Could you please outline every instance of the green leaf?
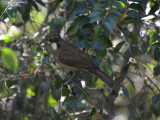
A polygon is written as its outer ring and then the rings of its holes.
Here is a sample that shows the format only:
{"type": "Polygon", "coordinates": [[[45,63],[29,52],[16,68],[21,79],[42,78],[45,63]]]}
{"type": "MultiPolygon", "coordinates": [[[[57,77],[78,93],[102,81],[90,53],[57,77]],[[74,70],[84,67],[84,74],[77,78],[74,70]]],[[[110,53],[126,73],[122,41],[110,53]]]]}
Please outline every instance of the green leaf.
{"type": "Polygon", "coordinates": [[[159,7],[158,3],[159,5],[158,0],[156,1],[158,2],[153,2],[154,5],[152,6],[148,14],[151,15],[151,14],[155,14],[155,13],[159,8],[159,7]]]}
{"type": "Polygon", "coordinates": [[[153,96],[152,99],[152,104],[155,104],[160,101],[160,94],[153,96]]]}
{"type": "Polygon", "coordinates": [[[78,23],[79,27],[83,27],[81,26],[88,24],[89,20],[90,19],[86,16],[79,16],[77,19],[76,23],[78,23]]]}
{"type": "Polygon", "coordinates": [[[106,22],[103,24],[106,29],[111,33],[113,33],[113,26],[108,22],[106,22]]]}
{"type": "Polygon", "coordinates": [[[114,19],[110,17],[107,19],[110,24],[111,24],[113,29],[115,30],[116,28],[116,23],[115,19],[114,19]]]}
{"type": "Polygon", "coordinates": [[[20,40],[19,39],[18,43],[21,42],[29,42],[33,41],[33,39],[25,38],[20,40]]]}
{"type": "Polygon", "coordinates": [[[68,96],[70,94],[70,90],[69,89],[64,87],[62,90],[62,95],[64,96],[68,96]]]}
{"type": "Polygon", "coordinates": [[[150,45],[152,45],[152,43],[158,40],[160,40],[160,35],[159,37],[158,33],[154,33],[150,39],[149,42],[150,45]]]}
{"type": "Polygon", "coordinates": [[[100,10],[100,11],[105,9],[106,5],[104,4],[96,3],[95,1],[93,8],[93,10],[100,10]]]}
{"type": "Polygon", "coordinates": [[[107,48],[106,47],[104,43],[102,41],[98,40],[98,41],[93,42],[91,46],[91,47],[97,49],[95,50],[103,51],[107,48]]]}
{"type": "Polygon", "coordinates": [[[125,8],[125,4],[121,1],[115,1],[121,4],[122,8],[125,8]]]}
{"type": "Polygon", "coordinates": [[[68,28],[67,33],[69,35],[73,35],[77,33],[78,29],[78,24],[74,24],[72,25],[68,28]]]}
{"type": "Polygon", "coordinates": [[[84,98],[84,95],[82,94],[77,95],[79,96],[66,96],[65,101],[64,99],[63,105],[71,108],[74,108],[76,104],[80,103],[84,98]]]}
{"type": "Polygon", "coordinates": [[[121,16],[121,14],[117,9],[113,9],[113,8],[108,11],[109,12],[119,17],[121,16]]]}
{"type": "Polygon", "coordinates": [[[95,28],[95,30],[94,35],[96,40],[98,40],[100,37],[102,30],[102,26],[101,25],[97,25],[95,28]]]}
{"type": "Polygon", "coordinates": [[[63,0],[56,0],[53,2],[57,4],[57,5],[61,3],[63,0]]]}
{"type": "Polygon", "coordinates": [[[57,7],[52,7],[48,12],[48,16],[53,13],[54,13],[57,7]]]}
{"type": "Polygon", "coordinates": [[[149,68],[151,67],[146,64],[142,63],[141,63],[139,60],[138,62],[151,72],[153,75],[153,72],[151,68],[149,68]]]}
{"type": "Polygon", "coordinates": [[[83,48],[87,47],[87,41],[83,41],[85,40],[79,42],[75,45],[79,48],[83,48]]]}
{"type": "Polygon", "coordinates": [[[117,55],[113,50],[109,50],[109,52],[113,57],[114,61],[117,62],[117,55]]]}
{"type": "Polygon", "coordinates": [[[6,38],[3,39],[5,43],[7,43],[13,41],[13,37],[12,37],[8,34],[4,34],[4,37],[6,38]]]}
{"type": "Polygon", "coordinates": [[[128,1],[126,0],[120,0],[126,5],[128,5],[128,1]]]}
{"type": "Polygon", "coordinates": [[[59,76],[55,76],[56,79],[55,84],[56,89],[60,89],[62,85],[65,81],[66,80],[62,80],[59,76]]]}
{"type": "MultiPolygon", "coordinates": [[[[130,78],[131,77],[125,76],[124,75],[125,79],[126,77],[127,79],[131,84],[135,91],[135,86],[133,82],[130,78]]],[[[123,75],[122,74],[122,76],[123,76],[123,75]]]]}
{"type": "Polygon", "coordinates": [[[156,76],[160,75],[160,66],[155,66],[154,69],[154,75],[156,76]]]}
{"type": "Polygon", "coordinates": [[[129,97],[129,93],[126,87],[124,86],[122,86],[122,89],[124,94],[128,99],[129,97]]]}
{"type": "Polygon", "coordinates": [[[120,49],[121,49],[125,42],[126,41],[121,41],[123,42],[119,42],[116,46],[115,45],[114,52],[118,53],[120,49]]]}
{"type": "Polygon", "coordinates": [[[38,11],[39,11],[38,6],[39,5],[35,4],[37,3],[31,0],[29,2],[30,6],[31,5],[38,11]]]}
{"type": "Polygon", "coordinates": [[[48,56],[44,56],[42,60],[42,64],[43,66],[46,62],[47,64],[48,58],[48,56]]]}
{"type": "Polygon", "coordinates": [[[77,4],[75,6],[74,10],[72,12],[76,15],[88,13],[89,9],[87,8],[87,4],[85,2],[81,1],[82,2],[77,2],[77,4]]]}
{"type": "Polygon", "coordinates": [[[160,61],[160,50],[157,46],[154,50],[154,58],[156,61],[160,61]]]}
{"type": "Polygon", "coordinates": [[[136,38],[134,33],[132,32],[130,32],[130,38],[134,44],[136,42],[136,38]]]}
{"type": "Polygon", "coordinates": [[[97,112],[95,108],[96,107],[93,107],[91,112],[90,113],[88,117],[90,117],[96,114],[97,112]]]}
{"type": "Polygon", "coordinates": [[[66,97],[63,103],[64,106],[70,105],[73,106],[78,102],[76,97],[74,96],[69,96],[67,97],[66,97]]]}
{"type": "Polygon", "coordinates": [[[127,13],[127,14],[129,17],[138,18],[140,19],[141,18],[139,14],[134,10],[129,10],[127,13]]]}
{"type": "Polygon", "coordinates": [[[103,35],[102,40],[106,42],[106,44],[107,48],[108,48],[112,47],[112,43],[110,39],[108,38],[110,37],[104,36],[103,35]]]}
{"type": "Polygon", "coordinates": [[[120,11],[123,11],[123,8],[121,4],[122,2],[120,4],[119,0],[117,3],[117,1],[112,4],[117,7],[120,11]]]}
{"type": "Polygon", "coordinates": [[[54,84],[52,83],[50,87],[51,87],[51,90],[52,96],[56,101],[60,100],[61,94],[59,89],[56,89],[54,84]]]}
{"type": "Polygon", "coordinates": [[[124,19],[121,24],[127,25],[131,23],[136,23],[140,22],[140,19],[130,18],[132,17],[128,17],[124,19]]]}
{"type": "Polygon", "coordinates": [[[92,23],[103,20],[102,17],[93,17],[95,18],[91,18],[90,23],[92,23]]]}
{"type": "Polygon", "coordinates": [[[14,73],[17,73],[18,69],[18,60],[16,54],[11,50],[13,49],[7,48],[3,48],[1,51],[1,55],[2,61],[4,66],[6,67],[14,73]]]}
{"type": "Polygon", "coordinates": [[[139,4],[144,4],[146,2],[143,0],[132,0],[130,1],[141,3],[139,4]]]}
{"type": "Polygon", "coordinates": [[[49,105],[49,109],[50,115],[52,119],[56,119],[57,114],[54,108],[50,106],[49,105]]]}
{"type": "Polygon", "coordinates": [[[107,60],[105,65],[103,65],[104,72],[110,77],[112,76],[113,72],[112,65],[111,67],[111,62],[108,60],[107,60]]]}
{"type": "Polygon", "coordinates": [[[8,88],[9,88],[14,85],[14,82],[9,80],[9,81],[6,82],[8,88]]]}
{"type": "Polygon", "coordinates": [[[68,0],[66,6],[67,6],[66,9],[67,11],[71,12],[71,9],[72,11],[75,6],[75,2],[71,1],[73,0],[68,0]]]}
{"type": "Polygon", "coordinates": [[[129,5],[129,7],[140,11],[141,10],[142,12],[143,8],[141,5],[142,4],[133,3],[129,5]]]}
{"type": "Polygon", "coordinates": [[[155,103],[157,104],[153,104],[152,110],[153,112],[157,117],[160,116],[160,103],[155,103]]]}
{"type": "Polygon", "coordinates": [[[88,16],[92,18],[93,17],[98,17],[102,15],[102,12],[98,11],[94,11],[88,16]]]}
{"type": "Polygon", "coordinates": [[[12,37],[20,37],[22,34],[22,30],[19,28],[15,26],[11,26],[9,30],[9,34],[10,33],[12,37]]]}
{"type": "Polygon", "coordinates": [[[8,9],[7,12],[8,16],[12,23],[14,23],[16,21],[17,11],[14,9],[8,9]]]}
{"type": "Polygon", "coordinates": [[[129,32],[127,28],[122,28],[121,31],[123,32],[125,36],[131,39],[134,44],[136,41],[135,35],[131,32],[129,32]]]}
{"type": "Polygon", "coordinates": [[[36,0],[36,2],[43,6],[45,6],[45,3],[41,0],[36,0]]]}

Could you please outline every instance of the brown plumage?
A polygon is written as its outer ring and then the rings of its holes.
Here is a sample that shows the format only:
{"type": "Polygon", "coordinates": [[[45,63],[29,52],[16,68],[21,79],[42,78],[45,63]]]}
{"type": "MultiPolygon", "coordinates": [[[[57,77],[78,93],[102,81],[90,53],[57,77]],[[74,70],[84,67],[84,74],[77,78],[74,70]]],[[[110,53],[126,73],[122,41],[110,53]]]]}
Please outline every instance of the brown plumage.
{"type": "Polygon", "coordinates": [[[61,66],[69,70],[74,72],[77,71],[82,70],[86,70],[94,74],[104,82],[106,86],[113,87],[113,82],[105,73],[100,70],[99,66],[94,63],[89,57],[84,54],[85,53],[73,45],[67,42],[62,39],[61,38],[57,33],[52,32],[48,34],[48,36],[50,40],[53,51],[53,54],[56,62],[61,66]]]}

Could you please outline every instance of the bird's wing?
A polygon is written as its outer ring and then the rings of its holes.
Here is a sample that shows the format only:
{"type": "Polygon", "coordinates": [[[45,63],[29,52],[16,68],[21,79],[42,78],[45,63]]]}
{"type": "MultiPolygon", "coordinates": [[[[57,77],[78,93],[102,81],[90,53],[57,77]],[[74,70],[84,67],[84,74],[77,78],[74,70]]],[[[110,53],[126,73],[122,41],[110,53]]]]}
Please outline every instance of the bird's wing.
{"type": "Polygon", "coordinates": [[[77,67],[81,69],[93,68],[94,66],[94,65],[90,59],[90,58],[86,56],[86,55],[81,52],[77,51],[73,51],[72,49],[63,49],[59,54],[59,58],[60,62],[69,66],[77,67]]]}

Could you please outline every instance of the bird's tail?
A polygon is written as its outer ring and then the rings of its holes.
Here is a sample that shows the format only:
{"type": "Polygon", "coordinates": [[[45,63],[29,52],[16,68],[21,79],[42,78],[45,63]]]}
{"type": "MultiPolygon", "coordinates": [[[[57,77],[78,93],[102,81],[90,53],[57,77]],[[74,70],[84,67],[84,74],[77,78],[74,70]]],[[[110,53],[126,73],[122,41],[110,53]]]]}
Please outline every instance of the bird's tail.
{"type": "Polygon", "coordinates": [[[113,80],[111,80],[109,76],[107,76],[104,72],[99,69],[100,70],[97,70],[93,69],[95,70],[90,70],[88,71],[94,74],[99,78],[105,83],[105,85],[109,86],[111,89],[113,86],[113,80]]]}

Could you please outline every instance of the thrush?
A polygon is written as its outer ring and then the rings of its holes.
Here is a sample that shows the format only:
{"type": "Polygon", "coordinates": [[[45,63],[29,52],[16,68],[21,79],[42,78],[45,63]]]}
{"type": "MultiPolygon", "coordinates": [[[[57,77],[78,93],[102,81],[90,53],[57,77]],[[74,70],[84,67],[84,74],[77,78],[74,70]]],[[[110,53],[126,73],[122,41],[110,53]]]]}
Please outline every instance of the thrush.
{"type": "Polygon", "coordinates": [[[60,35],[54,32],[50,32],[48,35],[48,37],[50,41],[53,52],[53,55],[55,60],[58,64],[64,68],[69,70],[73,72],[75,72],[81,70],[87,71],[93,74],[94,74],[104,82],[106,86],[110,87],[111,89],[113,86],[113,80],[111,80],[109,76],[107,76],[104,72],[100,70],[99,66],[92,61],[85,53],[75,46],[66,41],[63,40],[60,36],[60,35]]]}

